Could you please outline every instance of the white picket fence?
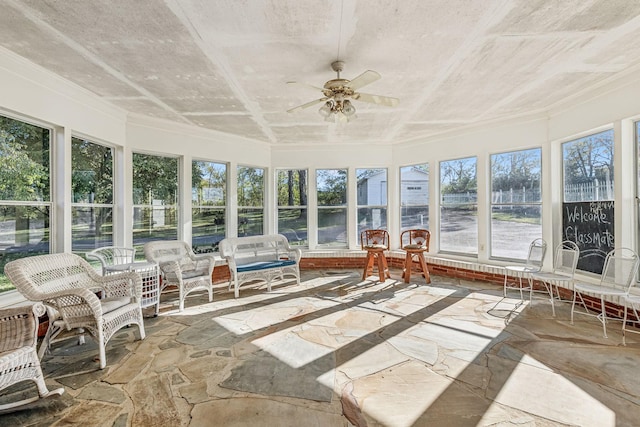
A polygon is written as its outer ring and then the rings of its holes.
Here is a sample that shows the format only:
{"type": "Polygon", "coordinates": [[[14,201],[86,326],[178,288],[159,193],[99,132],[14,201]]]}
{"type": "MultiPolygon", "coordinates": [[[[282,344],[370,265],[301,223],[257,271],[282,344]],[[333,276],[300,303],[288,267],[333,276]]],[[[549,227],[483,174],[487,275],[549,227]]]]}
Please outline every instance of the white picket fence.
{"type": "MultiPolygon", "coordinates": [[[[602,181],[595,179],[594,181],[576,184],[568,184],[564,186],[564,202],[575,202],[601,200],[613,200],[614,196],[613,181],[608,180],[602,181]]],[[[493,191],[491,195],[491,204],[511,204],[536,203],[541,201],[541,195],[539,190],[532,190],[524,188],[516,189],[493,191]]],[[[442,204],[468,204],[477,202],[477,193],[465,192],[466,193],[442,194],[442,204]]]]}
{"type": "Polygon", "coordinates": [[[614,200],[614,194],[613,181],[607,180],[602,181],[595,179],[594,181],[585,183],[575,184],[565,184],[564,199],[565,202],[575,202],[601,200],[614,200]]]}

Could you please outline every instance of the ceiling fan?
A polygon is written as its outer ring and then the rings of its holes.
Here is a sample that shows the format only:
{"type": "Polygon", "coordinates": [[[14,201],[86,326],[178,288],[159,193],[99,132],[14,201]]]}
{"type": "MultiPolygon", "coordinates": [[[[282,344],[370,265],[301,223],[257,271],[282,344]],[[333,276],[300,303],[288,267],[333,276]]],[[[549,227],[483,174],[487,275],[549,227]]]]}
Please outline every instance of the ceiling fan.
{"type": "Polygon", "coordinates": [[[296,82],[286,82],[289,84],[301,85],[322,91],[323,97],[290,109],[287,112],[291,113],[308,108],[321,103],[324,103],[319,110],[320,114],[325,117],[325,121],[336,122],[347,122],[355,118],[356,110],[350,100],[356,100],[391,107],[398,105],[399,101],[397,98],[358,92],[358,89],[376,81],[381,78],[380,74],[371,70],[367,70],[352,80],[343,79],[339,76],[344,67],[344,61],[336,61],[331,64],[332,69],[337,73],[337,78],[330,80],[325,83],[323,88],[296,82]]]}

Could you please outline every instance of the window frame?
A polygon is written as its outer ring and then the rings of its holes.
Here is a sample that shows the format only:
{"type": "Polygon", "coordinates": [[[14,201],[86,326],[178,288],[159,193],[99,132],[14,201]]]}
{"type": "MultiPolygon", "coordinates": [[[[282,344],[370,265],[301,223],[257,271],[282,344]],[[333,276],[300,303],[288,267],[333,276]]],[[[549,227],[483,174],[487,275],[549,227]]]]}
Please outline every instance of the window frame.
{"type": "MultiPolygon", "coordinates": [[[[356,230],[358,243],[360,243],[360,233],[366,229],[388,229],[388,214],[389,184],[388,180],[389,174],[388,168],[375,167],[377,168],[355,168],[356,186],[356,230]],[[361,179],[369,179],[380,173],[384,173],[384,178],[380,183],[381,187],[379,192],[380,200],[380,204],[360,204],[362,193],[360,183],[361,179]],[[367,215],[362,215],[363,211],[367,213],[370,209],[373,214],[373,209],[381,209],[384,213],[378,226],[367,220],[365,224],[361,225],[360,217],[367,215]],[[373,172],[371,176],[360,178],[361,173],[366,174],[369,172],[373,172]]],[[[367,192],[367,203],[370,195],[368,184],[365,189],[367,192]]]]}
{"type": "MultiPolygon", "coordinates": [[[[615,248],[615,229],[616,225],[615,210],[620,204],[616,203],[615,190],[615,169],[622,166],[615,163],[615,130],[611,125],[598,129],[594,129],[563,140],[560,144],[561,186],[560,207],[562,226],[560,235],[562,240],[570,240],[577,244],[580,250],[580,254],[576,270],[582,274],[591,275],[599,275],[602,270],[606,253],[615,248]],[[584,198],[584,194],[591,191],[589,187],[589,180],[598,181],[598,169],[592,161],[594,157],[589,158],[589,166],[593,166],[592,177],[583,177],[583,184],[572,182],[568,185],[586,186],[580,188],[580,198],[567,197],[567,154],[569,144],[576,144],[600,136],[608,133],[609,146],[600,149],[606,150],[610,148],[611,152],[608,158],[609,164],[604,166],[607,170],[607,175],[610,179],[605,181],[605,189],[609,197],[603,198],[595,198],[601,193],[597,183],[593,189],[596,197],[592,198],[584,198]],[[597,221],[584,221],[592,212],[597,212],[597,221]],[[584,224],[596,224],[595,229],[590,225],[584,224]],[[600,238],[592,238],[596,233],[600,238]],[[581,215],[586,212],[586,216],[581,215]]],[[[598,156],[598,153],[589,152],[589,156],[598,156]]]]}
{"type": "Polygon", "coordinates": [[[439,197],[438,201],[439,213],[438,236],[439,251],[443,253],[458,255],[477,258],[479,254],[479,229],[480,225],[478,221],[479,210],[478,205],[478,156],[474,156],[462,157],[439,161],[439,197]],[[470,246],[471,251],[465,252],[463,248],[456,249],[447,248],[443,249],[443,236],[448,234],[443,232],[443,208],[457,206],[459,205],[466,205],[475,207],[475,242],[475,250],[470,246]],[[472,158],[474,162],[474,178],[476,183],[475,192],[475,201],[471,203],[444,203],[444,197],[443,188],[445,184],[443,180],[443,165],[451,162],[471,160],[472,158]]]}
{"type": "Polygon", "coordinates": [[[314,170],[316,211],[316,246],[321,249],[347,249],[349,246],[349,240],[348,236],[349,228],[349,217],[348,213],[349,205],[349,168],[335,168],[317,168],[314,170]],[[318,187],[319,172],[324,171],[334,171],[337,173],[344,171],[344,203],[330,205],[320,204],[318,187]],[[320,212],[329,210],[344,211],[345,224],[343,231],[345,238],[344,244],[337,244],[333,245],[329,243],[320,243],[320,227],[319,220],[321,216],[320,212]]]}
{"type": "Polygon", "coordinates": [[[429,213],[430,207],[430,192],[431,170],[429,161],[424,163],[420,163],[402,166],[399,167],[399,185],[398,189],[399,211],[400,231],[401,233],[406,230],[416,228],[423,228],[429,230],[429,223],[430,217],[429,213]],[[418,170],[422,171],[416,167],[425,167],[426,172],[426,200],[424,204],[405,205],[403,197],[404,192],[403,191],[405,182],[411,182],[403,180],[403,175],[404,171],[411,172],[411,170],[418,170]],[[421,222],[420,226],[408,225],[403,225],[403,210],[409,209],[409,207],[415,208],[417,209],[426,208],[427,216],[426,224],[424,223],[424,219],[422,214],[421,222]]]}
{"type": "Polygon", "coordinates": [[[287,236],[290,244],[304,248],[309,248],[309,177],[310,173],[308,168],[278,168],[274,170],[275,184],[275,190],[276,218],[275,222],[276,228],[276,232],[281,234],[288,235],[280,227],[281,211],[294,210],[300,210],[306,213],[305,218],[306,238],[302,238],[294,229],[291,229],[293,238],[291,236],[287,236]],[[287,172],[290,171],[306,171],[306,177],[305,188],[307,199],[307,204],[281,205],[279,201],[280,187],[280,173],[287,172]]]}
{"type": "Polygon", "coordinates": [[[81,255],[90,250],[105,246],[112,246],[114,243],[114,225],[116,189],[114,173],[116,169],[115,161],[116,155],[116,150],[113,145],[99,142],[92,138],[88,138],[80,135],[72,135],[71,154],[72,160],[71,164],[72,174],[72,184],[70,194],[71,200],[72,220],[72,242],[71,244],[73,252],[81,255]],[[111,150],[111,203],[81,202],[74,201],[73,182],[73,173],[75,172],[73,160],[73,144],[76,139],[107,149],[111,150]],[[84,209],[82,208],[95,209],[111,209],[111,225],[112,229],[111,238],[107,241],[103,241],[99,244],[86,250],[77,249],[74,247],[75,241],[73,238],[73,228],[75,224],[73,220],[75,209],[84,209]]]}
{"type": "Polygon", "coordinates": [[[236,184],[237,204],[236,219],[237,225],[236,230],[237,236],[247,236],[258,235],[240,231],[243,224],[241,215],[246,212],[255,211],[260,212],[261,218],[262,219],[260,227],[261,227],[259,234],[264,234],[266,229],[266,223],[267,219],[266,212],[267,190],[267,177],[268,169],[267,167],[238,164],[236,167],[236,184]],[[255,206],[246,206],[240,204],[240,192],[241,186],[240,179],[241,175],[240,170],[242,168],[257,170],[262,171],[262,184],[261,205],[255,206]]]}
{"type": "MultiPolygon", "coordinates": [[[[176,184],[174,202],[173,204],[165,204],[161,205],[164,213],[172,209],[175,213],[175,229],[176,239],[182,238],[181,225],[182,225],[181,210],[181,203],[182,197],[181,193],[183,174],[181,163],[181,158],[178,156],[163,154],[155,152],[139,151],[132,151],[131,160],[132,169],[135,168],[135,156],[138,155],[148,156],[174,160],[176,163],[176,184]]],[[[132,199],[133,200],[131,213],[132,217],[132,246],[137,249],[136,257],[142,253],[140,245],[136,238],[135,234],[135,230],[142,231],[145,229],[136,229],[135,226],[136,209],[149,209],[152,213],[159,205],[135,203],[136,199],[135,192],[135,174],[132,174],[132,178],[130,186],[132,199]]],[[[153,233],[152,229],[146,229],[149,230],[149,238],[153,239],[153,233]]],[[[171,239],[171,236],[162,236],[167,239],[171,239]]]]}
{"type": "MultiPolygon", "coordinates": [[[[59,142],[56,129],[53,125],[36,120],[9,113],[5,111],[0,111],[0,116],[4,118],[48,131],[48,157],[47,161],[48,167],[47,173],[48,177],[48,188],[46,194],[46,200],[32,200],[0,199],[0,207],[7,208],[24,208],[41,210],[47,213],[43,216],[45,223],[48,217],[48,228],[42,228],[43,235],[48,235],[48,239],[46,252],[40,252],[38,245],[34,248],[28,246],[26,251],[16,250],[11,257],[8,252],[4,252],[2,259],[2,266],[7,262],[13,259],[37,255],[41,253],[52,253],[57,249],[56,241],[58,234],[58,230],[56,226],[58,220],[55,207],[55,199],[56,193],[55,188],[60,179],[57,175],[59,171],[55,162],[59,142]]],[[[5,290],[10,290],[15,288],[6,278],[3,268],[0,268],[0,286],[5,290]]],[[[14,236],[13,245],[17,249],[21,247],[16,244],[16,231],[14,227],[13,238],[14,236]]]]}
{"type": "Polygon", "coordinates": [[[542,218],[542,208],[543,192],[542,179],[543,175],[542,154],[542,147],[532,147],[530,148],[497,152],[489,155],[489,188],[490,194],[489,201],[489,214],[490,218],[488,227],[489,245],[489,259],[513,261],[526,261],[528,254],[528,243],[538,238],[542,238],[543,229],[542,218]],[[494,202],[494,157],[497,156],[521,153],[533,152],[538,150],[538,159],[537,168],[539,169],[538,176],[538,200],[530,202],[526,200],[526,192],[523,192],[523,201],[514,201],[513,198],[507,202],[494,202]],[[524,239],[527,244],[523,244],[522,238],[512,247],[520,249],[521,256],[510,257],[506,256],[494,255],[494,234],[493,236],[494,207],[500,207],[511,208],[515,206],[524,208],[528,206],[537,206],[540,214],[540,233],[534,237],[526,238],[524,239]]]}
{"type": "Polygon", "coordinates": [[[230,163],[205,159],[193,158],[191,162],[191,168],[193,169],[196,163],[200,163],[218,165],[224,166],[224,179],[222,205],[210,205],[197,203],[194,199],[194,191],[197,191],[198,187],[194,186],[194,178],[193,173],[191,179],[191,225],[192,247],[195,253],[203,253],[218,252],[218,242],[213,242],[211,250],[207,249],[199,249],[195,241],[196,234],[194,230],[195,223],[194,218],[194,211],[198,210],[209,211],[222,211],[222,218],[224,219],[223,232],[223,239],[228,236],[229,197],[229,177],[230,163]]]}

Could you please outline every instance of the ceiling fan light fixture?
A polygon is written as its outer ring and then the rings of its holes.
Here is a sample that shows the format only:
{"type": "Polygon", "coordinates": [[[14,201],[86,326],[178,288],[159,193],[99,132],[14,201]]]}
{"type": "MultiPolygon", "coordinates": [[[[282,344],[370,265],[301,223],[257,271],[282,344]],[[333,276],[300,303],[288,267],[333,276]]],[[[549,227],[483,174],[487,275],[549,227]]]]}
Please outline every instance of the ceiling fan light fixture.
{"type": "Polygon", "coordinates": [[[337,123],[346,123],[358,117],[355,114],[356,110],[352,103],[348,100],[339,100],[331,99],[325,103],[320,107],[319,112],[326,122],[337,123]]]}
{"type": "Polygon", "coordinates": [[[343,107],[342,112],[348,117],[353,117],[356,112],[355,108],[349,100],[345,100],[343,103],[343,107]]]}
{"type": "MultiPolygon", "coordinates": [[[[380,74],[371,70],[367,70],[351,80],[343,79],[340,74],[344,66],[344,62],[340,61],[334,61],[331,65],[332,69],[337,73],[337,78],[327,81],[322,88],[309,85],[305,85],[322,92],[323,97],[288,110],[288,112],[294,112],[323,103],[318,112],[327,122],[342,123],[349,122],[357,118],[356,109],[353,105],[351,99],[385,106],[394,107],[398,104],[399,100],[395,98],[359,92],[359,89],[381,78],[380,74]]],[[[296,82],[287,82],[290,84],[296,84],[296,82]]]]}
{"type": "Polygon", "coordinates": [[[326,118],[330,116],[332,112],[333,108],[333,103],[330,101],[328,101],[318,110],[321,115],[326,118]]]}

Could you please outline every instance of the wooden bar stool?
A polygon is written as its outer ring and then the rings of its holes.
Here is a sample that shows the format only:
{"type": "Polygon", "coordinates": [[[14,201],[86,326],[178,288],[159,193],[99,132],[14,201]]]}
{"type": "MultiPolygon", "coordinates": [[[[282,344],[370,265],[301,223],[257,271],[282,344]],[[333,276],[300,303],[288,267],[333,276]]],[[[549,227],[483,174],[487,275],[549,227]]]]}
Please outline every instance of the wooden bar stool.
{"type": "Polygon", "coordinates": [[[414,258],[417,260],[421,275],[425,278],[427,284],[431,283],[429,271],[423,254],[429,250],[430,232],[425,229],[410,229],[404,231],[401,235],[401,249],[406,252],[403,276],[405,283],[409,283],[410,281],[414,258]]]}
{"type": "Polygon", "coordinates": [[[377,229],[363,230],[360,235],[361,241],[361,246],[367,253],[362,279],[365,280],[373,273],[374,265],[377,265],[378,274],[380,281],[384,282],[390,275],[385,254],[384,252],[389,250],[389,233],[385,230],[377,229]]]}

